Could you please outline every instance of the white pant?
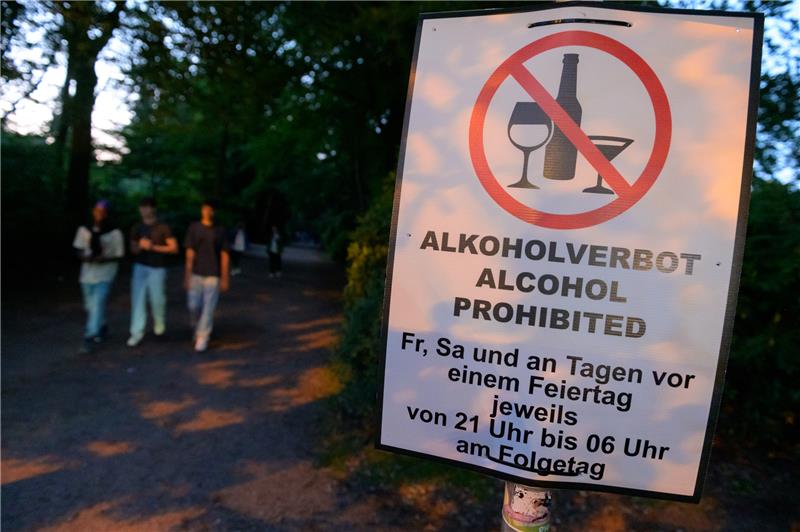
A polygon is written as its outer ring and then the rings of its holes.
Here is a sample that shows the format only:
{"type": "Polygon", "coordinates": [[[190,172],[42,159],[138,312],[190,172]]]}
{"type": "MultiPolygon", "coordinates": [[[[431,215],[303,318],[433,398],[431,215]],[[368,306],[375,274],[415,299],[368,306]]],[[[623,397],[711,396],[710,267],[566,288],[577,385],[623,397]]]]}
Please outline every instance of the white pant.
{"type": "Polygon", "coordinates": [[[219,286],[220,278],[215,276],[201,276],[192,274],[189,289],[187,296],[187,302],[192,322],[192,326],[195,330],[195,338],[202,340],[207,340],[210,336],[213,329],[213,323],[214,313],[219,297],[219,286]]]}

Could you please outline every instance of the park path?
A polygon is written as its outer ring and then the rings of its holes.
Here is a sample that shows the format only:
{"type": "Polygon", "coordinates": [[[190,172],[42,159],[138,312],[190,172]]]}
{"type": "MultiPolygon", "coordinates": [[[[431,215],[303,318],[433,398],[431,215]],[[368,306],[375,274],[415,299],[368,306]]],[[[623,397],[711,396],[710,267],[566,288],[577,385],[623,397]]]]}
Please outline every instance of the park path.
{"type": "MultiPolygon", "coordinates": [[[[244,275],[233,279],[231,292],[222,297],[211,350],[201,355],[192,351],[179,269],[170,270],[168,339],[159,342],[148,337],[136,350],[124,347],[129,316],[128,273],[123,271],[113,292],[110,309],[111,339],[94,355],[76,356],[84,318],[75,276],[66,274],[60,283],[43,282],[4,288],[2,307],[2,531],[39,530],[81,532],[360,530],[451,530],[459,526],[476,530],[496,530],[500,483],[495,497],[469,503],[427,481],[408,482],[395,489],[373,489],[344,472],[321,467],[318,462],[326,399],[338,392],[338,382],[327,366],[341,321],[342,271],[315,251],[289,248],[285,254],[286,270],[282,279],[267,279],[264,259],[247,258],[244,275]]],[[[702,503],[693,505],[578,491],[558,492],[553,530],[631,531],[720,530],[800,530],[797,514],[798,489],[793,467],[734,459],[716,450],[702,503]]]]}
{"type": "Polygon", "coordinates": [[[233,279],[231,291],[221,298],[212,349],[202,355],[192,352],[179,268],[170,269],[168,338],[160,342],[149,337],[135,350],[125,346],[129,309],[127,273],[122,271],[110,300],[110,339],[98,352],[87,356],[76,356],[83,319],[77,283],[68,278],[55,290],[3,302],[2,445],[2,530],[114,531],[201,530],[392,530],[381,519],[376,496],[352,493],[329,470],[315,466],[324,399],[337,392],[338,382],[326,366],[341,322],[340,295],[342,271],[315,251],[289,248],[285,256],[285,276],[268,280],[263,259],[245,259],[244,274],[233,279]]]}

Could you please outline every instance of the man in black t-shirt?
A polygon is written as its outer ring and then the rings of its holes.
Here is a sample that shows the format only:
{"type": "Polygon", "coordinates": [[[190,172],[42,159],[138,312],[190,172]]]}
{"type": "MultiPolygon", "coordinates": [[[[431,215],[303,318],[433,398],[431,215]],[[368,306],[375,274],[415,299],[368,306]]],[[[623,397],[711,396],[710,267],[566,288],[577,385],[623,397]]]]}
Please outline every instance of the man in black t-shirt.
{"type": "Polygon", "coordinates": [[[229,246],[225,228],[214,224],[214,204],[206,200],[201,207],[201,221],[190,224],[185,241],[186,255],[184,284],[187,291],[187,301],[195,333],[195,351],[201,352],[206,350],[213,327],[213,319],[220,292],[227,292],[229,285],[229,246]]]}
{"type": "Polygon", "coordinates": [[[165,291],[166,273],[166,255],[178,253],[178,245],[168,225],[158,222],[155,201],[151,196],[140,200],[139,207],[142,222],[130,229],[129,246],[134,261],[131,285],[131,313],[130,336],[126,345],[133,347],[137,346],[144,336],[147,317],[146,299],[149,298],[153,324],[153,332],[158,338],[165,333],[166,295],[165,291]]]}

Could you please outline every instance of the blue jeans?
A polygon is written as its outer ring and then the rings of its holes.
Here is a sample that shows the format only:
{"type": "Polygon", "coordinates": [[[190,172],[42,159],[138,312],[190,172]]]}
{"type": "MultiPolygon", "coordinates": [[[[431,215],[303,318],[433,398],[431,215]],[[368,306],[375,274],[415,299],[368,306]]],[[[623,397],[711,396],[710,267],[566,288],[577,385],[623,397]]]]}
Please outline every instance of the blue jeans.
{"type": "Polygon", "coordinates": [[[210,337],[213,327],[214,312],[219,298],[219,286],[220,278],[215,276],[201,276],[192,274],[189,289],[187,296],[188,309],[189,309],[192,322],[192,326],[195,330],[195,335],[197,339],[206,340],[210,337]]]}
{"type": "Polygon", "coordinates": [[[91,283],[81,283],[83,297],[84,307],[87,313],[87,318],[85,332],[85,338],[93,338],[99,336],[102,328],[106,323],[106,304],[112,283],[112,281],[107,282],[91,283]]]}
{"type": "Polygon", "coordinates": [[[149,298],[154,330],[157,334],[162,334],[165,329],[166,296],[165,292],[166,268],[160,267],[150,267],[136,262],[133,267],[131,289],[131,318],[130,333],[132,337],[140,338],[144,335],[147,318],[147,311],[146,300],[149,298]]]}

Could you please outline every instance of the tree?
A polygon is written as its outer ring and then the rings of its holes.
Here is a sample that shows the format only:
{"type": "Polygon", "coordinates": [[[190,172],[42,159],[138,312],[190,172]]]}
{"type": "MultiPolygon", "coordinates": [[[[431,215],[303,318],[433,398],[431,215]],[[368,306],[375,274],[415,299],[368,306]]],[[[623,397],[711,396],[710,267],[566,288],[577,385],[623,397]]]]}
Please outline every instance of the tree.
{"type": "Polygon", "coordinates": [[[56,55],[60,48],[60,38],[57,31],[58,24],[57,17],[42,4],[25,4],[15,1],[2,1],[0,5],[2,12],[0,19],[0,63],[4,81],[15,86],[18,95],[6,102],[8,106],[2,118],[2,127],[6,128],[8,117],[16,112],[19,104],[27,100],[36,101],[33,95],[39,87],[47,69],[56,64],[56,55]],[[37,58],[33,55],[28,57],[14,58],[8,54],[12,48],[24,49],[33,46],[41,52],[37,58]],[[28,28],[33,27],[43,30],[38,42],[30,42],[28,28]]]}
{"type": "Polygon", "coordinates": [[[56,136],[57,144],[65,141],[67,127],[71,132],[71,136],[66,184],[66,211],[69,219],[77,222],[84,217],[88,207],[89,189],[89,168],[94,159],[91,134],[91,117],[94,106],[97,81],[95,66],[99,54],[111,37],[113,32],[119,25],[123,2],[100,3],[88,2],[56,2],[53,7],[62,17],[61,33],[66,42],[67,60],[67,74],[62,92],[62,113],[59,130],[56,136]]]}
{"type": "Polygon", "coordinates": [[[14,112],[19,102],[32,97],[47,70],[57,64],[56,56],[63,52],[66,58],[66,75],[59,99],[57,115],[53,123],[53,135],[56,153],[56,168],[63,169],[62,161],[68,147],[68,164],[66,172],[66,196],[64,204],[66,217],[70,222],[76,222],[86,216],[89,190],[89,169],[94,160],[92,141],[92,119],[97,81],[95,66],[99,55],[119,26],[125,3],[105,0],[94,2],[3,2],[2,42],[3,48],[3,78],[20,82],[22,89],[22,96],[11,104],[3,118],[3,123],[14,112]],[[22,60],[17,63],[9,59],[8,52],[12,44],[21,49],[32,47],[27,41],[28,36],[37,30],[45,36],[34,45],[43,57],[37,62],[22,60]]]}
{"type": "Polygon", "coordinates": [[[283,5],[266,3],[238,4],[209,2],[185,4],[147,4],[148,13],[134,29],[137,41],[141,44],[135,61],[127,71],[131,91],[137,95],[134,120],[123,132],[130,152],[123,160],[121,170],[144,181],[166,209],[187,217],[186,208],[204,196],[212,195],[222,200],[223,209],[238,221],[242,216],[250,218],[249,231],[251,238],[266,232],[268,224],[285,221],[279,192],[268,187],[251,187],[258,169],[249,151],[252,139],[268,126],[275,102],[295,74],[277,55],[282,42],[277,38],[278,20],[276,13],[283,5]]]}

